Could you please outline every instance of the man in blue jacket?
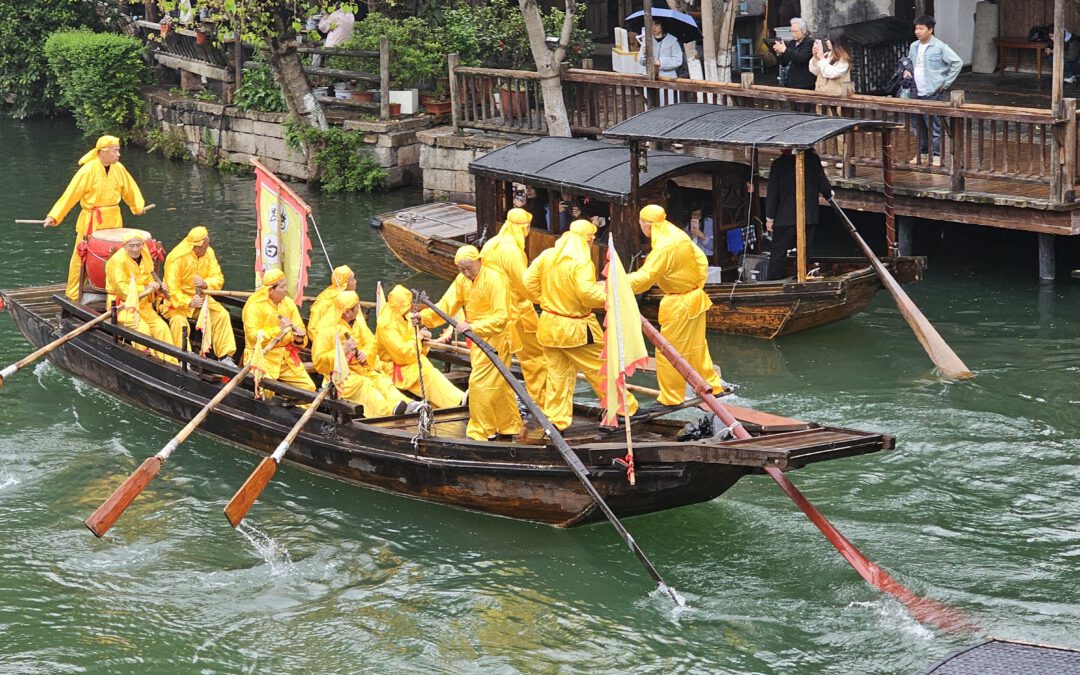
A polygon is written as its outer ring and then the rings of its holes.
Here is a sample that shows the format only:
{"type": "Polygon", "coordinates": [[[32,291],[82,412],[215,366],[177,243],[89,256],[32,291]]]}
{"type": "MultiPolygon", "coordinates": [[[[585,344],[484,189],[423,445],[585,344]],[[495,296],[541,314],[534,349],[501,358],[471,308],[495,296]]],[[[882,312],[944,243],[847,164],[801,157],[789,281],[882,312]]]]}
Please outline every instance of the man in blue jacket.
{"type": "MultiPolygon", "coordinates": [[[[949,46],[934,36],[935,20],[932,16],[924,15],[915,19],[914,30],[917,40],[909,47],[909,57],[914,66],[913,76],[916,84],[916,98],[924,100],[942,100],[946,89],[954,82],[961,70],[963,63],[961,59],[949,46]]],[[[932,166],[941,166],[941,126],[940,117],[933,115],[919,115],[913,118],[919,144],[918,153],[908,164],[918,164],[927,161],[932,148],[932,166]],[[932,146],[928,141],[932,134],[932,146]]]]}

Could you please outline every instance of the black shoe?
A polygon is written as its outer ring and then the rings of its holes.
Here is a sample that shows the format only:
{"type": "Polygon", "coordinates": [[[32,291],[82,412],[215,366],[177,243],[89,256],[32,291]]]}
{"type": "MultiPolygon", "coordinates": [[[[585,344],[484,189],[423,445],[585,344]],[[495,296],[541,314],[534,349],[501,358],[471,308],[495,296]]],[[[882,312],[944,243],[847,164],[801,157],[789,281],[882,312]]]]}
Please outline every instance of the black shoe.
{"type": "Polygon", "coordinates": [[[393,416],[403,415],[407,413],[408,404],[404,401],[399,401],[399,402],[392,413],[393,416]]]}
{"type": "Polygon", "coordinates": [[[677,410],[680,407],[676,405],[669,405],[657,404],[646,409],[639,409],[638,412],[631,416],[631,420],[638,420],[663,414],[677,410]]]}

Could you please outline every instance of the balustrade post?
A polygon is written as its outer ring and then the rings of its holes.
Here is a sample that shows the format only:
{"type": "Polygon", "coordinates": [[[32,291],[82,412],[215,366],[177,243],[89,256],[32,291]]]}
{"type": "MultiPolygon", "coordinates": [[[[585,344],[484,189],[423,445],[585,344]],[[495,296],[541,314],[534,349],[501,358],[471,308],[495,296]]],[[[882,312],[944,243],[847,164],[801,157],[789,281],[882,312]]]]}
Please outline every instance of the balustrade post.
{"type": "MultiPolygon", "coordinates": [[[[950,188],[953,193],[961,193],[965,191],[965,165],[964,161],[965,147],[964,137],[965,121],[962,117],[955,116],[950,118],[949,123],[951,131],[950,158],[950,188]]],[[[950,107],[955,108],[963,108],[965,101],[965,95],[963,90],[950,91],[950,107]]]]}
{"type": "MultiPolygon", "coordinates": [[[[843,147],[841,148],[842,174],[844,178],[851,179],[855,177],[855,166],[853,161],[855,136],[853,132],[845,132],[842,137],[843,141],[843,147]]],[[[855,92],[854,82],[843,82],[841,85],[841,98],[846,99],[850,99],[855,92]]],[[[837,112],[839,117],[845,118],[843,106],[839,106],[837,112]]]]}
{"type": "Polygon", "coordinates": [[[380,119],[388,119],[389,115],[389,107],[390,55],[388,38],[382,37],[379,44],[380,103],[380,119]]]}
{"type": "Polygon", "coordinates": [[[461,105],[459,85],[456,70],[459,64],[459,55],[456,53],[448,54],[447,59],[448,63],[449,85],[451,102],[452,124],[455,134],[460,132],[461,105]]]}
{"type": "Polygon", "coordinates": [[[1077,176],[1077,99],[1064,99],[1061,104],[1062,113],[1065,120],[1063,156],[1060,195],[1063,203],[1072,203],[1075,199],[1075,187],[1077,176]]]}

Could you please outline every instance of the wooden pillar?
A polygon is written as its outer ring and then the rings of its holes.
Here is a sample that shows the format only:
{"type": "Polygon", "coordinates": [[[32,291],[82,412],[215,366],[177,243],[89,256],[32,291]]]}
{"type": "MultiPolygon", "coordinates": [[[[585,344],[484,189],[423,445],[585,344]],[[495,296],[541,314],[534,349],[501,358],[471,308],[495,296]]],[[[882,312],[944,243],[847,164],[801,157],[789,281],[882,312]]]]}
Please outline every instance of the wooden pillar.
{"type": "Polygon", "coordinates": [[[1053,59],[1052,82],[1051,109],[1056,115],[1060,116],[1063,97],[1064,57],[1065,4],[1064,0],[1054,0],[1054,13],[1053,36],[1055,51],[1055,58],[1053,59]]]}
{"type": "Polygon", "coordinates": [[[1061,102],[1062,119],[1064,119],[1063,140],[1061,154],[1060,188],[1058,192],[1061,203],[1070,204],[1075,200],[1075,185],[1077,177],[1077,121],[1076,117],[1077,107],[1077,100],[1070,98],[1061,102]]]}
{"type": "Polygon", "coordinates": [[[914,218],[901,216],[898,220],[898,241],[899,255],[906,256],[913,255],[914,218]]]}
{"type": "MultiPolygon", "coordinates": [[[[721,245],[720,230],[720,220],[723,210],[722,180],[720,175],[715,169],[712,176],[712,210],[713,224],[712,228],[713,248],[713,253],[709,262],[710,265],[719,265],[721,245]]],[[[702,219],[702,227],[704,227],[704,213],[702,219]]],[[[709,4],[710,0],[706,0],[705,4],[709,4]]],[[[747,209],[751,206],[747,202],[747,209]]],[[[736,226],[741,227],[741,222],[736,226]]]]}
{"type": "Polygon", "coordinates": [[[379,50],[380,95],[380,119],[388,119],[389,115],[389,88],[390,54],[388,37],[380,37],[379,50]]]}
{"type": "Polygon", "coordinates": [[[448,54],[448,64],[449,84],[451,103],[452,123],[455,134],[460,132],[459,124],[461,105],[460,93],[456,71],[459,64],[459,57],[458,53],[448,54]]]}
{"type": "Polygon", "coordinates": [[[635,257],[640,249],[640,234],[638,220],[641,164],[640,154],[644,149],[639,141],[630,140],[630,197],[628,205],[619,208],[620,214],[618,218],[613,217],[617,208],[613,205],[611,210],[613,216],[609,230],[612,234],[616,248],[625,265],[632,269],[635,257]]]}
{"type": "MultiPolygon", "coordinates": [[[[950,188],[953,193],[963,193],[965,189],[964,169],[965,141],[964,133],[966,120],[960,117],[954,116],[948,120],[951,129],[950,156],[950,188]]],[[[965,93],[960,90],[950,91],[950,107],[963,107],[965,100],[965,93]]]]}
{"type": "Polygon", "coordinates": [[[477,243],[482,238],[489,238],[497,233],[497,229],[493,231],[492,227],[497,227],[498,217],[500,216],[498,206],[498,190],[500,181],[487,176],[477,175],[474,180],[475,188],[475,199],[476,231],[477,243]]]}
{"type": "Polygon", "coordinates": [[[887,253],[893,256],[897,255],[897,240],[895,224],[895,202],[893,188],[893,165],[894,161],[893,130],[885,129],[882,134],[883,196],[885,218],[887,253]]]}
{"type": "MultiPolygon", "coordinates": [[[[644,46],[646,77],[648,81],[655,82],[657,78],[657,69],[655,65],[655,58],[653,33],[652,3],[647,1],[643,3],[644,21],[644,46]]],[[[655,107],[659,105],[659,91],[654,88],[646,88],[646,99],[648,107],[655,107]]]]}
{"type": "Polygon", "coordinates": [[[1050,283],[1054,281],[1055,277],[1055,235],[1044,233],[1038,233],[1038,273],[1040,283],[1050,283]]]}
{"type": "Polygon", "coordinates": [[[805,172],[805,150],[799,148],[795,153],[795,177],[796,234],[797,258],[797,278],[799,282],[805,282],[807,274],[806,207],[805,172]]]}

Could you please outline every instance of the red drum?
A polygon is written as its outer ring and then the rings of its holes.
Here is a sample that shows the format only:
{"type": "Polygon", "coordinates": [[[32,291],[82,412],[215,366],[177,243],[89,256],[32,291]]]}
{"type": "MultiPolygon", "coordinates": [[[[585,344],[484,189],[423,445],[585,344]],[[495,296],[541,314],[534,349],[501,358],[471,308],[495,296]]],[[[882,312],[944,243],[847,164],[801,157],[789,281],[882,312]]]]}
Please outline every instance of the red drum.
{"type": "Polygon", "coordinates": [[[94,231],[89,238],[86,256],[84,258],[87,285],[104,293],[106,286],[106,277],[105,266],[110,257],[123,246],[123,241],[133,234],[137,234],[149,244],[151,235],[147,231],[131,228],[115,228],[94,231]]]}

